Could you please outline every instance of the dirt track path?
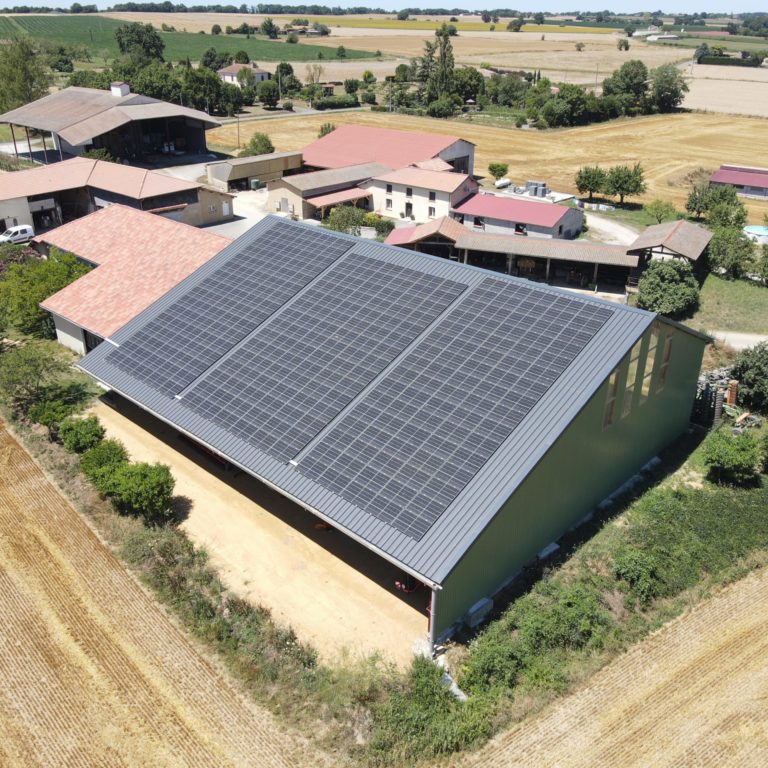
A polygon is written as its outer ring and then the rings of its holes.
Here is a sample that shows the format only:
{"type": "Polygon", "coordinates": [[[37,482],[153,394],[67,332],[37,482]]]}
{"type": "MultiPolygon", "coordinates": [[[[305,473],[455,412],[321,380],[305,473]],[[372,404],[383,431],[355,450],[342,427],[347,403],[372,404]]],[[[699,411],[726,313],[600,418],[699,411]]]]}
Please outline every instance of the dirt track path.
{"type": "Polygon", "coordinates": [[[30,457],[0,424],[0,765],[21,768],[28,766],[258,766],[264,768],[325,764],[320,755],[307,756],[300,741],[280,728],[269,714],[246,702],[225,676],[196,650],[96,537],[76,511],[57,492],[30,457]]]}
{"type": "Polygon", "coordinates": [[[589,681],[584,689],[547,709],[541,716],[503,734],[473,756],[458,762],[461,766],[489,766],[546,768],[631,768],[635,767],[762,768],[768,764],[768,568],[764,568],[683,616],[625,654],[589,681]]]}

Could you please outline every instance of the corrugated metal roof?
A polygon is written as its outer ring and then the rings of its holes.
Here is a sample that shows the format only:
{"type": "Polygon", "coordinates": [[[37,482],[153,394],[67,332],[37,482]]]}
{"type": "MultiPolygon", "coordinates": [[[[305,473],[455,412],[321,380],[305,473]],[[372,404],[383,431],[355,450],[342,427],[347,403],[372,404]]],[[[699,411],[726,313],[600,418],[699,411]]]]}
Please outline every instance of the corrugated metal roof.
{"type": "Polygon", "coordinates": [[[602,244],[585,241],[570,241],[553,238],[539,238],[514,235],[498,235],[482,233],[474,233],[463,226],[463,233],[455,240],[457,248],[473,251],[484,251],[494,253],[587,263],[636,267],[639,259],[638,255],[627,253],[627,246],[602,244]]]}
{"type": "Polygon", "coordinates": [[[208,127],[218,127],[220,123],[203,112],[165,102],[138,94],[116,97],[109,91],[76,87],[69,87],[1,115],[0,122],[24,126],[57,133],[66,141],[73,145],[79,145],[93,138],[130,122],[161,117],[185,117],[200,121],[208,127]]]}
{"type": "Polygon", "coordinates": [[[701,256],[712,238],[712,232],[702,227],[683,220],[678,220],[650,226],[643,232],[638,237],[627,249],[629,253],[637,253],[654,248],[663,247],[679,255],[694,261],[701,256]]]}
{"type": "Polygon", "coordinates": [[[505,221],[548,227],[554,227],[571,208],[547,202],[535,202],[497,195],[479,193],[466,200],[454,209],[457,213],[478,216],[505,221]]]}
{"type": "Polygon", "coordinates": [[[768,189],[768,169],[731,166],[721,166],[710,178],[711,182],[737,185],[738,186],[748,186],[765,189],[768,189]]]}
{"type": "Polygon", "coordinates": [[[338,168],[291,175],[283,178],[284,182],[300,192],[309,192],[313,190],[321,189],[339,184],[355,184],[389,171],[389,167],[376,163],[362,163],[338,168]]]}
{"type": "MultiPolygon", "coordinates": [[[[80,363],[82,369],[174,426],[210,446],[244,469],[320,516],[376,552],[432,584],[440,584],[511,495],[591,397],[656,316],[652,313],[612,304],[588,297],[577,297],[560,290],[500,275],[493,279],[523,285],[530,290],[610,309],[610,316],[584,348],[419,541],[409,537],[301,474],[294,466],[277,461],[236,436],[196,414],[176,398],[163,395],[111,364],[107,357],[114,347],[103,343],[80,363]]],[[[358,255],[466,284],[468,292],[489,278],[488,272],[439,258],[335,234],[335,238],[345,238],[349,244],[346,259],[358,255]]],[[[284,220],[269,216],[114,335],[113,342],[119,345],[176,301],[259,236],[284,220]]],[[[446,309],[424,333],[431,334],[455,309],[461,297],[446,309]]],[[[349,410],[345,407],[331,423],[336,423],[349,410]]],[[[419,343],[417,339],[406,351],[419,343]]]]}

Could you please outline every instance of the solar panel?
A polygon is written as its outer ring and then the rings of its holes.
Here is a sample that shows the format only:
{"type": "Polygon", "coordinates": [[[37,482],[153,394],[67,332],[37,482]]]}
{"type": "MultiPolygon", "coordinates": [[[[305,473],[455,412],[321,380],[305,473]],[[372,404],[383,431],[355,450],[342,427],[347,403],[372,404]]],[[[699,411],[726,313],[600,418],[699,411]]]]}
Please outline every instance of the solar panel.
{"type": "Polygon", "coordinates": [[[420,540],[455,498],[565,370],[615,310],[593,303],[490,278],[482,281],[359,402],[348,411],[298,463],[299,471],[414,540],[420,540]]]}
{"type": "Polygon", "coordinates": [[[266,323],[184,394],[181,401],[194,412],[281,461],[289,461],[466,289],[466,285],[359,255],[344,258],[281,312],[275,321],[266,323]]]}
{"type": "Polygon", "coordinates": [[[163,394],[174,395],[178,393],[351,247],[350,241],[307,227],[298,228],[280,221],[229,259],[136,332],[108,356],[108,362],[146,383],[163,394]]]}

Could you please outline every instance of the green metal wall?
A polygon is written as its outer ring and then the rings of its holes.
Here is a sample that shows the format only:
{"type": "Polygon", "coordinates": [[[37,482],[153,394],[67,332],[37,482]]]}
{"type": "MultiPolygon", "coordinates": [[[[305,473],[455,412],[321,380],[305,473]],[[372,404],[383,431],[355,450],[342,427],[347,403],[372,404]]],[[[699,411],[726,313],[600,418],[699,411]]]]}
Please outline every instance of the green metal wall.
{"type": "MultiPolygon", "coordinates": [[[[581,519],[687,428],[705,341],[675,327],[665,387],[657,392],[665,335],[670,326],[662,320],[660,324],[660,353],[656,355],[650,396],[640,404],[641,386],[634,387],[632,411],[621,419],[622,397],[625,390],[630,352],[619,367],[618,393],[614,423],[604,429],[603,424],[608,385],[607,380],[504,506],[447,578],[438,596],[435,628],[437,638],[482,597],[490,595],[507,579],[535,557],[538,552],[581,519]]],[[[646,359],[651,332],[650,328],[643,337],[639,363],[646,359]]]]}

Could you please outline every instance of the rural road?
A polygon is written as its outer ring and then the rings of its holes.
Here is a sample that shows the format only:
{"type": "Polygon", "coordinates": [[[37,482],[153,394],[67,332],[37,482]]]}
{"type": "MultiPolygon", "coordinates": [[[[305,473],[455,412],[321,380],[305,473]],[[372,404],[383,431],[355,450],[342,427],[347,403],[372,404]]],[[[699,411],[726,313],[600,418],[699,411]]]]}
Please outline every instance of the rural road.
{"type": "Polygon", "coordinates": [[[768,572],[766,566],[666,626],[600,671],[580,690],[547,708],[542,714],[502,734],[472,756],[451,764],[465,768],[487,766],[523,768],[648,768],[764,768],[768,763],[768,572]]]}
{"type": "Polygon", "coordinates": [[[739,351],[752,347],[760,343],[768,341],[768,335],[754,334],[715,330],[707,332],[716,338],[723,341],[739,351]]]}
{"type": "Polygon", "coordinates": [[[207,659],[180,631],[103,544],[0,422],[0,715],[0,765],[17,768],[38,767],[146,766],[176,768],[192,766],[280,768],[330,765],[330,760],[310,750],[300,737],[279,725],[269,713],[247,701],[224,671],[207,659]]]}
{"type": "Polygon", "coordinates": [[[600,242],[605,243],[623,245],[628,245],[634,242],[637,238],[638,232],[625,225],[590,212],[585,212],[585,218],[589,231],[590,239],[596,239],[600,242]]]}

